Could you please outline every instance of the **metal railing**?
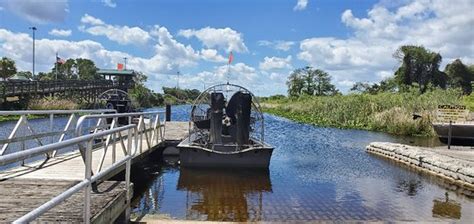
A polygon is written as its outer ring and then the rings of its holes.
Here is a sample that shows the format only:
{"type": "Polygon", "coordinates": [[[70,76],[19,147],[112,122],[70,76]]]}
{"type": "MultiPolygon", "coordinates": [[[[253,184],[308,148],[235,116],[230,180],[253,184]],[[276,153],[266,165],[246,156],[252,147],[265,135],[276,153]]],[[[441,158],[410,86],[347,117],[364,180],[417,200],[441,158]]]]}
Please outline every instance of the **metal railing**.
{"type": "MultiPolygon", "coordinates": [[[[113,114],[103,114],[85,115],[79,118],[76,127],[76,135],[79,136],[83,134],[84,129],[83,125],[86,120],[97,119],[96,125],[88,128],[87,130],[91,130],[95,133],[105,128],[109,128],[112,129],[118,127],[120,119],[125,119],[128,124],[134,123],[137,124],[138,138],[138,151],[141,155],[143,151],[143,141],[144,139],[149,150],[150,149],[162,141],[164,141],[165,127],[165,120],[163,121],[160,115],[166,113],[163,111],[154,111],[150,112],[121,113],[113,114]],[[110,125],[106,124],[110,122],[110,125]]],[[[106,136],[101,157],[95,172],[101,172],[109,147],[112,147],[111,155],[112,157],[112,162],[115,162],[117,155],[116,149],[117,141],[115,140],[124,138],[123,133],[118,132],[106,136]]],[[[80,149],[85,146],[79,144],[80,149]]]]}
{"type": "MultiPolygon", "coordinates": [[[[131,162],[135,155],[145,151],[144,144],[151,148],[164,141],[166,119],[162,121],[164,111],[160,111],[129,113],[121,113],[103,114],[107,112],[115,112],[115,110],[77,110],[73,111],[0,111],[0,115],[21,115],[8,139],[0,141],[4,144],[0,159],[0,167],[9,164],[22,161],[44,154],[53,156],[60,150],[68,147],[77,146],[82,155],[85,166],[85,179],[14,222],[21,223],[32,221],[50,209],[54,207],[82,189],[86,189],[84,197],[84,222],[89,223],[91,218],[90,203],[92,183],[105,179],[126,163],[126,168],[127,204],[131,204],[129,191],[131,162]],[[66,114],[70,115],[67,123],[62,131],[37,134],[29,124],[26,115],[30,114],[50,115],[52,125],[54,122],[54,114],[66,114]],[[10,143],[36,139],[41,146],[4,154],[10,143]],[[92,166],[92,153],[97,150],[103,150],[95,171],[92,166]],[[32,135],[16,137],[16,132],[21,125],[25,125],[32,135]],[[103,168],[109,147],[113,148],[112,153],[111,165],[103,168]],[[59,135],[61,137],[55,142],[52,138],[49,144],[43,144],[39,139],[45,137],[59,135]],[[124,156],[117,160],[116,155],[117,144],[121,145],[124,156]],[[73,138],[65,140],[65,134],[73,132],[73,138]],[[118,125],[120,119],[125,119],[127,124],[123,126],[118,125]],[[86,127],[87,121],[96,121],[95,125],[86,127]],[[77,118],[77,113],[91,113],[77,118]],[[101,149],[95,149],[99,145],[103,145],[101,149]],[[74,126],[76,122],[75,129],[68,130],[74,126]]],[[[130,214],[129,206],[126,212],[126,219],[130,214]]]]}
{"type": "MultiPolygon", "coordinates": [[[[10,144],[18,142],[22,144],[19,150],[23,151],[27,149],[25,142],[33,140],[40,146],[64,141],[65,138],[68,133],[74,134],[74,125],[77,121],[79,115],[86,114],[93,114],[116,113],[116,110],[108,109],[100,109],[96,110],[36,110],[14,111],[0,111],[0,116],[20,116],[14,127],[6,139],[0,139],[0,145],[3,145],[0,150],[0,156],[6,154],[10,144]],[[33,115],[42,117],[49,118],[49,126],[47,131],[38,131],[37,127],[33,127],[30,123],[28,117],[29,115],[33,115]],[[68,115],[68,120],[64,127],[60,127],[62,131],[54,131],[56,115],[63,117],[68,115]],[[29,133],[29,135],[18,136],[18,131],[24,126],[29,133]],[[56,141],[55,136],[60,136],[56,141]],[[49,137],[49,141],[44,139],[49,137]]],[[[57,150],[47,154],[47,159],[57,156],[57,150]]]]}
{"type": "Polygon", "coordinates": [[[59,92],[83,91],[87,90],[96,89],[106,89],[124,87],[128,87],[120,83],[115,83],[110,80],[62,80],[58,81],[53,80],[49,81],[4,81],[0,82],[0,97],[26,95],[43,94],[59,92]]]}
{"type": "MultiPolygon", "coordinates": [[[[37,218],[46,212],[81,190],[85,188],[84,197],[84,213],[83,218],[85,223],[90,223],[91,215],[91,196],[92,184],[125,164],[126,168],[125,177],[127,191],[126,202],[130,205],[131,196],[129,191],[130,185],[130,181],[131,161],[137,151],[138,137],[138,130],[136,124],[132,124],[78,137],[38,147],[1,156],[0,157],[0,166],[24,160],[40,154],[52,152],[62,148],[84,143],[87,143],[84,149],[85,157],[85,179],[57,196],[16,220],[14,223],[23,223],[30,222],[37,218]],[[106,169],[97,173],[92,176],[92,161],[93,143],[95,139],[101,138],[119,133],[125,131],[127,132],[127,145],[124,151],[126,154],[124,158],[114,163],[106,169]]],[[[128,219],[130,215],[130,207],[128,206],[126,212],[126,218],[128,219]]],[[[124,138],[120,138],[121,144],[125,146],[124,138]]]]}

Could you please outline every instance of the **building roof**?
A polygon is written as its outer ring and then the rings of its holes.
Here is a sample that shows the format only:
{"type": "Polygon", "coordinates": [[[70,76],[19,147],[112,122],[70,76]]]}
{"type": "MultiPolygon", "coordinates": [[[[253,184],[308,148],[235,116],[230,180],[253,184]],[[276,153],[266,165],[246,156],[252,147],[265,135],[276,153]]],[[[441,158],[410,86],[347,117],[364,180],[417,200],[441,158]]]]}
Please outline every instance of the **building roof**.
{"type": "Polygon", "coordinates": [[[126,70],[108,69],[100,69],[96,72],[101,75],[106,75],[123,76],[135,76],[136,74],[137,73],[133,70],[126,70]]]}
{"type": "Polygon", "coordinates": [[[9,78],[9,80],[14,80],[29,81],[29,79],[24,76],[16,74],[15,75],[9,78]]]}

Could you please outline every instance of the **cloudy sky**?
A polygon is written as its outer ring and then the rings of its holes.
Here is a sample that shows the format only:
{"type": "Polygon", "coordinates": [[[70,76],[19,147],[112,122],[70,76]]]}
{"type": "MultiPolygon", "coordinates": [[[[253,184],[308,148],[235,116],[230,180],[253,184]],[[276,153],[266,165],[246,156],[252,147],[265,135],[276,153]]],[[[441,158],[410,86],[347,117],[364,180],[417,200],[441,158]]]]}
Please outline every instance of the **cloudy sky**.
{"type": "Polygon", "coordinates": [[[69,0],[0,0],[0,57],[6,56],[16,60],[19,70],[31,70],[32,44],[31,26],[36,26],[36,71],[49,71],[55,61],[56,51],[63,59],[80,57],[92,59],[99,68],[114,68],[127,57],[127,68],[142,71],[150,77],[147,86],[159,92],[162,86],[176,86],[178,70],[181,74],[180,87],[202,89],[213,84],[228,81],[250,87],[257,95],[286,94],[285,82],[289,73],[296,68],[308,65],[327,71],[338,88],[345,92],[357,81],[376,82],[392,75],[399,63],[391,56],[399,46],[407,44],[423,45],[433,51],[441,53],[443,60],[442,68],[453,59],[460,58],[466,63],[474,64],[474,0],[259,0],[202,0],[198,1],[172,0],[142,1],[122,0],[95,0],[89,1],[69,0]],[[230,50],[235,55],[227,78],[227,60],[230,50]]]}

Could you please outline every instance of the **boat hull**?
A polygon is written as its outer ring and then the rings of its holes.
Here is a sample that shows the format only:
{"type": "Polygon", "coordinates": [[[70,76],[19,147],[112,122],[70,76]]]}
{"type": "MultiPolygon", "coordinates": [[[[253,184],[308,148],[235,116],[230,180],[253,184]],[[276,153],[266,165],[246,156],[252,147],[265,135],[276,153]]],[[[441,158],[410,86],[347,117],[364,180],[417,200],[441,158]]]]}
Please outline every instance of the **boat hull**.
{"type": "Polygon", "coordinates": [[[229,167],[252,168],[268,168],[270,163],[271,156],[274,148],[268,147],[262,147],[244,150],[244,151],[233,153],[225,153],[213,151],[198,147],[192,146],[187,147],[185,146],[179,146],[180,152],[180,165],[184,167],[229,167]]]}
{"type": "MultiPolygon", "coordinates": [[[[452,124],[452,129],[451,127],[452,132],[451,139],[451,145],[474,146],[474,124],[472,123],[467,123],[463,124],[452,124]]],[[[433,127],[439,138],[442,143],[447,144],[448,144],[448,142],[449,124],[443,123],[436,123],[438,124],[433,124],[433,127]]]]}

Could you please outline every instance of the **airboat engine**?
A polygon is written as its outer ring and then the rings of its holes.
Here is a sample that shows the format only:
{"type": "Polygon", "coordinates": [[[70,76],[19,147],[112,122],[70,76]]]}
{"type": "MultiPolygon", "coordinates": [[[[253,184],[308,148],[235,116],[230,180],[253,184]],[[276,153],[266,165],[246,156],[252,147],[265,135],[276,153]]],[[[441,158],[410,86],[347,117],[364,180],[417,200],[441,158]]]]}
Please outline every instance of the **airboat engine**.
{"type": "MultiPolygon", "coordinates": [[[[119,113],[128,113],[133,112],[132,102],[127,92],[117,89],[111,89],[106,91],[99,95],[98,100],[98,106],[95,107],[99,108],[114,109],[119,113]]],[[[129,120],[125,117],[118,117],[118,125],[129,125],[129,120]]],[[[108,118],[106,122],[110,124],[112,122],[112,118],[108,118]]]]}
{"type": "Polygon", "coordinates": [[[210,142],[214,144],[222,144],[222,128],[223,110],[225,106],[224,95],[221,93],[211,93],[211,97],[210,118],[210,142]]]}

